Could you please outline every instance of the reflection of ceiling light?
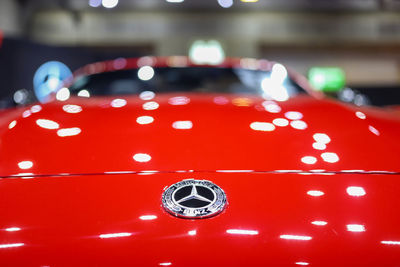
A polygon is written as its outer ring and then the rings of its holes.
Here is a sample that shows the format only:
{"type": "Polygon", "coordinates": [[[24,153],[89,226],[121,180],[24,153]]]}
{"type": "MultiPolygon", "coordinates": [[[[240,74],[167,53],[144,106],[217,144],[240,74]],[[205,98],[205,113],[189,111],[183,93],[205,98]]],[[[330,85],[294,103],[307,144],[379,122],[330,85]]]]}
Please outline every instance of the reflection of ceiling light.
{"type": "Polygon", "coordinates": [[[59,124],[53,121],[45,119],[38,119],[36,122],[36,124],[42,128],[53,130],[53,129],[57,129],[59,128],[59,124]]]}
{"type": "Polygon", "coordinates": [[[293,235],[280,235],[281,240],[282,239],[297,240],[307,241],[312,239],[313,238],[309,236],[293,235]]]}
{"type": "Polygon", "coordinates": [[[151,160],[151,156],[147,154],[143,153],[138,153],[134,155],[133,158],[135,161],[140,162],[147,162],[151,160]]]}
{"type": "Polygon", "coordinates": [[[318,197],[324,195],[324,192],[317,190],[311,190],[307,192],[308,195],[318,197]]]}
{"type": "Polygon", "coordinates": [[[152,220],[157,219],[157,216],[155,215],[143,215],[139,217],[141,220],[152,220]]]}
{"type": "Polygon", "coordinates": [[[154,120],[154,118],[150,116],[141,116],[137,118],[136,121],[139,124],[143,125],[152,123],[154,120]]]}
{"type": "Polygon", "coordinates": [[[310,223],[314,224],[312,225],[323,226],[327,225],[327,222],[325,221],[314,221],[310,223]]]}
{"type": "Polygon", "coordinates": [[[33,162],[31,161],[22,161],[18,163],[18,167],[21,169],[29,169],[33,167],[33,162]]]}
{"type": "Polygon", "coordinates": [[[60,137],[62,137],[75,136],[81,133],[81,129],[77,127],[73,127],[75,128],[69,128],[61,129],[57,131],[57,135],[60,137]]]}
{"type": "Polygon", "coordinates": [[[257,131],[271,131],[275,130],[275,126],[271,123],[265,122],[254,122],[250,124],[250,128],[257,131]]]}
{"type": "Polygon", "coordinates": [[[197,231],[195,230],[190,230],[192,231],[188,231],[188,235],[193,236],[197,234],[197,231]]]}
{"type": "Polygon", "coordinates": [[[322,133],[317,133],[313,135],[313,139],[317,142],[319,143],[326,144],[330,142],[331,141],[330,137],[326,134],[322,133]]]}
{"type": "Polygon", "coordinates": [[[357,196],[355,197],[364,196],[366,193],[363,187],[353,186],[351,186],[346,189],[347,193],[351,196],[357,196]]]}
{"type": "Polygon", "coordinates": [[[364,225],[356,224],[349,224],[347,225],[346,226],[348,231],[355,232],[363,232],[365,231],[365,227],[364,225]]]}
{"type": "Polygon", "coordinates": [[[317,160],[315,157],[311,156],[306,156],[302,158],[301,161],[306,164],[314,164],[318,161],[317,160]]]}
{"type": "Polygon", "coordinates": [[[142,91],[144,92],[140,93],[140,96],[139,94],[140,99],[145,100],[150,100],[154,98],[155,97],[155,93],[151,91],[142,91]]]}
{"type": "Polygon", "coordinates": [[[9,232],[19,231],[22,229],[18,227],[11,227],[4,229],[9,232]]]}
{"type": "Polygon", "coordinates": [[[98,237],[105,239],[103,238],[110,238],[125,237],[133,235],[130,233],[113,233],[111,234],[102,234],[98,237]]]}
{"type": "Polygon", "coordinates": [[[185,1],[183,0],[166,0],[167,2],[172,3],[180,3],[185,1]]]}
{"type": "Polygon", "coordinates": [[[321,156],[323,160],[329,163],[335,163],[339,161],[339,158],[337,154],[332,152],[325,152],[327,153],[322,153],[321,156]]]}
{"type": "Polygon", "coordinates": [[[115,108],[119,108],[125,106],[127,103],[128,102],[124,99],[114,99],[113,101],[112,99],[111,106],[115,108]]]}
{"type": "Polygon", "coordinates": [[[70,92],[68,88],[63,88],[59,90],[56,94],[56,99],[60,101],[65,101],[69,99],[70,97],[70,92]]]}
{"type": "Polygon", "coordinates": [[[297,262],[294,264],[299,265],[306,266],[310,264],[307,262],[297,262]]]}
{"type": "Polygon", "coordinates": [[[285,113],[285,117],[291,120],[299,120],[303,118],[303,114],[301,112],[293,111],[289,111],[285,113]]]}
{"type": "Polygon", "coordinates": [[[15,120],[11,122],[8,127],[10,128],[8,129],[11,129],[15,127],[17,123],[17,121],[15,120]]]}
{"type": "Polygon", "coordinates": [[[0,244],[0,248],[8,248],[19,247],[24,245],[24,243],[13,243],[11,244],[0,244]]]}
{"type": "Polygon", "coordinates": [[[176,129],[184,129],[182,130],[190,129],[194,126],[193,125],[192,121],[175,121],[172,125],[173,128],[176,129]]]}
{"type": "Polygon", "coordinates": [[[228,229],[226,232],[230,234],[248,235],[258,235],[258,231],[254,230],[250,230],[234,229],[228,229]]]}
{"type": "Polygon", "coordinates": [[[79,91],[78,94],[79,97],[90,97],[90,94],[88,90],[82,89],[84,90],[79,91]]]}

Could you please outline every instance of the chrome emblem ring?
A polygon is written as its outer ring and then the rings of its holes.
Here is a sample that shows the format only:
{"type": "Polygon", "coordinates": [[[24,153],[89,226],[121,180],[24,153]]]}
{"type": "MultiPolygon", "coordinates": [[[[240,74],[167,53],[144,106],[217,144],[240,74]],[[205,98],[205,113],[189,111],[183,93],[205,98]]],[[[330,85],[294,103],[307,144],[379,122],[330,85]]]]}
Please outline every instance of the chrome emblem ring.
{"type": "Polygon", "coordinates": [[[162,204],[165,210],[175,216],[183,218],[205,218],[213,216],[223,211],[227,203],[227,199],[223,190],[218,186],[210,181],[204,180],[187,179],[174,184],[167,188],[162,195],[162,204]]]}

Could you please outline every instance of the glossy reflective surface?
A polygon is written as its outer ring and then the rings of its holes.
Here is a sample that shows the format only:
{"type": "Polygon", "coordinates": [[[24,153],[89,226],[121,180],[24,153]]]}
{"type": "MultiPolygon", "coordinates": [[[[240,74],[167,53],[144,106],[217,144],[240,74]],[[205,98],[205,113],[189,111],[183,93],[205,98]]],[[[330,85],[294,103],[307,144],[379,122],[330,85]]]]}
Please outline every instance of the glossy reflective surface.
{"type": "Polygon", "coordinates": [[[171,104],[171,99],[184,96],[180,94],[159,94],[150,101],[142,100],[138,95],[118,99],[112,98],[73,98],[41,105],[41,110],[26,117],[22,115],[30,108],[10,111],[1,116],[0,176],[11,176],[26,173],[41,175],[67,173],[71,174],[150,170],[163,171],[192,170],[200,171],[237,170],[273,171],[278,170],[301,170],[365,172],[373,171],[400,172],[400,143],[396,141],[400,135],[400,121],[397,116],[378,110],[363,110],[364,116],[357,116],[358,109],[328,100],[318,100],[308,96],[298,96],[285,102],[265,101],[261,97],[203,94],[184,94],[190,101],[182,105],[171,104]],[[223,98],[226,102],[214,102],[223,98]]]}
{"type": "Polygon", "coordinates": [[[326,175],[314,174],[289,174],[192,172],[182,173],[87,175],[83,176],[28,178],[9,178],[1,180],[0,208],[3,212],[0,224],[0,260],[2,265],[57,266],[119,265],[128,266],[157,266],[161,263],[170,262],[172,266],[240,265],[253,266],[277,265],[292,266],[299,262],[306,262],[313,266],[395,266],[400,260],[400,220],[395,203],[399,203],[399,175],[343,174],[326,175]],[[227,193],[229,205],[223,213],[210,219],[198,220],[179,219],[167,214],[161,206],[160,196],[165,186],[187,178],[207,179],[219,184],[227,193]],[[356,186],[363,189],[365,194],[361,196],[348,195],[349,188],[356,186]],[[309,190],[320,190],[324,195],[308,195],[309,190]],[[204,253],[208,257],[198,257],[204,253]]]}
{"type": "Polygon", "coordinates": [[[400,201],[400,142],[400,118],[397,113],[376,109],[362,109],[328,100],[299,95],[286,101],[266,100],[260,97],[245,95],[184,93],[157,94],[144,92],[137,96],[91,97],[89,92],[82,92],[81,96],[29,107],[0,112],[0,265],[5,266],[116,266],[212,266],[216,265],[249,266],[281,265],[338,266],[396,266],[400,261],[400,217],[397,212],[400,201]],[[228,199],[227,208],[217,216],[202,220],[176,219],[161,208],[161,196],[167,186],[189,178],[212,181],[223,189],[228,199]]]}

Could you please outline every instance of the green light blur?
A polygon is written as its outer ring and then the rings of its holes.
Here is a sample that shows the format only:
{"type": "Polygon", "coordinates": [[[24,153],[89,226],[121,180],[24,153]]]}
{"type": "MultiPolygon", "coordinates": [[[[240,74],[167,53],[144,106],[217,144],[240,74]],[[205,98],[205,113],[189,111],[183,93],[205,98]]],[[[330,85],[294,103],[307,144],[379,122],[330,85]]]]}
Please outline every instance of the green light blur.
{"type": "Polygon", "coordinates": [[[309,70],[308,74],[308,78],[312,86],[316,89],[325,92],[337,92],[341,90],[345,87],[346,81],[345,73],[342,68],[334,67],[314,67],[309,70]]]}

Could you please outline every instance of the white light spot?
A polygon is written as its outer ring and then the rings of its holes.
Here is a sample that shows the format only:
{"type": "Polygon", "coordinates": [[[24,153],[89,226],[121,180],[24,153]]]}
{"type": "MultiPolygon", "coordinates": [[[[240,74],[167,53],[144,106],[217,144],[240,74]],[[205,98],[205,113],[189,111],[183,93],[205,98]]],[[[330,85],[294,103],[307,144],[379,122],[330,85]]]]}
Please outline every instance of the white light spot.
{"type": "Polygon", "coordinates": [[[297,262],[294,264],[299,265],[306,266],[310,264],[307,262],[297,262]]]}
{"type": "Polygon", "coordinates": [[[113,8],[117,6],[119,1],[117,0],[102,0],[102,5],[106,8],[113,8]]]}
{"type": "Polygon", "coordinates": [[[159,104],[158,103],[154,101],[149,101],[151,102],[147,102],[142,105],[144,106],[142,106],[144,110],[155,110],[159,108],[159,104]]]}
{"type": "Polygon", "coordinates": [[[321,156],[323,160],[329,163],[335,163],[339,161],[339,158],[337,154],[332,152],[324,152],[326,153],[322,153],[321,156]]]}
{"type": "Polygon", "coordinates": [[[137,118],[136,121],[139,124],[145,125],[146,124],[152,124],[150,123],[154,122],[154,118],[150,116],[141,116],[137,118]]]}
{"type": "Polygon", "coordinates": [[[301,161],[306,164],[314,164],[318,161],[317,160],[315,157],[311,156],[305,156],[301,158],[301,161]]]}
{"type": "Polygon", "coordinates": [[[243,235],[258,235],[259,232],[255,230],[250,230],[234,229],[228,229],[226,232],[230,234],[243,235]]]}
{"type": "Polygon", "coordinates": [[[287,77],[287,71],[285,67],[281,64],[279,63],[277,63],[273,65],[271,72],[271,78],[272,80],[277,82],[278,83],[283,84],[284,81],[287,77]]]}
{"type": "Polygon", "coordinates": [[[365,118],[366,120],[366,115],[362,112],[358,111],[355,113],[357,117],[364,120],[365,118]]]}
{"type": "Polygon", "coordinates": [[[39,105],[35,105],[31,107],[31,112],[33,113],[37,113],[41,111],[42,109],[43,108],[39,105]]]}
{"type": "Polygon", "coordinates": [[[299,120],[303,118],[303,114],[301,112],[293,111],[289,111],[285,113],[285,117],[291,120],[299,120]]]}
{"type": "Polygon", "coordinates": [[[8,128],[11,129],[15,127],[17,123],[17,122],[18,121],[14,120],[9,124],[8,128]]]}
{"type": "Polygon", "coordinates": [[[219,5],[224,8],[230,8],[233,4],[233,0],[218,0],[219,5]]]}
{"type": "Polygon", "coordinates": [[[111,106],[115,108],[120,108],[126,105],[127,103],[128,102],[124,99],[115,99],[111,101],[111,106]]]}
{"type": "Polygon", "coordinates": [[[381,135],[380,134],[380,133],[377,129],[370,125],[368,127],[369,131],[376,135],[377,136],[381,135]]]}
{"type": "Polygon", "coordinates": [[[112,233],[108,234],[102,234],[98,236],[103,239],[111,238],[126,237],[133,235],[132,234],[132,233],[112,233]]]}
{"type": "Polygon", "coordinates": [[[280,237],[281,239],[294,240],[307,241],[312,239],[313,238],[309,236],[297,235],[290,235],[286,234],[284,235],[280,235],[280,237]]]}
{"type": "Polygon", "coordinates": [[[36,119],[36,124],[40,127],[46,129],[51,129],[49,130],[57,129],[59,128],[59,124],[53,121],[45,119],[38,119],[37,121],[36,119]]]}
{"type": "Polygon", "coordinates": [[[264,93],[264,97],[267,98],[269,97],[277,101],[285,101],[289,99],[289,95],[287,89],[280,83],[282,82],[272,79],[272,75],[271,78],[266,78],[262,80],[261,85],[262,90],[263,88],[264,93]]]}
{"type": "Polygon", "coordinates": [[[176,129],[192,129],[193,125],[194,124],[190,121],[175,121],[174,123],[173,121],[172,127],[176,129]]]}
{"type": "Polygon", "coordinates": [[[366,194],[366,193],[363,187],[353,186],[348,186],[346,190],[349,195],[352,196],[358,197],[363,196],[366,194]]]}
{"type": "Polygon", "coordinates": [[[308,195],[316,197],[319,197],[324,195],[324,192],[323,192],[319,190],[309,190],[307,193],[308,195]]]}
{"type": "Polygon", "coordinates": [[[70,97],[70,91],[69,89],[64,87],[65,88],[60,89],[56,94],[56,99],[60,101],[65,101],[69,99],[70,97]]]}
{"type": "Polygon", "coordinates": [[[360,224],[348,224],[347,226],[346,224],[347,230],[347,231],[354,232],[364,232],[365,230],[365,226],[360,224]]]}
{"type": "Polygon", "coordinates": [[[150,66],[144,66],[140,68],[139,69],[137,74],[139,79],[143,81],[147,81],[152,79],[154,77],[155,73],[154,69],[150,66]]]}
{"type": "Polygon", "coordinates": [[[155,93],[151,91],[144,91],[140,93],[139,98],[146,101],[153,99],[155,97],[155,93]]]}
{"type": "Polygon", "coordinates": [[[5,231],[12,232],[19,231],[22,229],[18,227],[8,227],[10,228],[6,228],[5,231]]]}
{"type": "Polygon", "coordinates": [[[303,130],[307,128],[307,124],[303,121],[299,120],[294,120],[296,121],[291,121],[290,124],[294,129],[303,130]]]}
{"type": "Polygon", "coordinates": [[[32,115],[32,112],[29,110],[25,110],[22,115],[23,118],[26,118],[32,115]]]}
{"type": "Polygon", "coordinates": [[[281,107],[277,104],[275,102],[269,101],[264,101],[262,104],[266,111],[270,112],[271,113],[279,113],[281,111],[281,107]]]}
{"type": "Polygon", "coordinates": [[[327,222],[325,221],[314,221],[310,223],[314,224],[312,225],[323,226],[327,225],[327,222]]]}
{"type": "Polygon", "coordinates": [[[188,97],[184,96],[176,96],[178,97],[173,97],[168,100],[168,103],[172,105],[185,105],[189,103],[190,101],[190,99],[188,97]]]}
{"type": "Polygon", "coordinates": [[[74,105],[70,104],[69,105],[65,105],[63,106],[63,110],[68,113],[78,113],[82,111],[82,107],[78,105],[74,105]]]}
{"type": "Polygon", "coordinates": [[[80,90],[77,95],[80,97],[84,97],[89,98],[90,96],[90,94],[88,90],[82,89],[84,90],[80,90]]]}
{"type": "Polygon", "coordinates": [[[257,131],[271,131],[275,130],[275,126],[271,123],[263,122],[254,122],[250,124],[250,128],[257,131]]]}
{"type": "MultiPolygon", "coordinates": [[[[160,266],[169,266],[173,264],[170,262],[162,262],[164,263],[159,263],[160,266]]],[[[173,0],[169,0],[171,1],[173,0]]],[[[183,3],[183,0],[182,1],[183,3]]]]}
{"type": "Polygon", "coordinates": [[[190,230],[192,231],[188,231],[188,235],[193,236],[194,236],[198,233],[197,232],[196,230],[190,230]]]}
{"type": "Polygon", "coordinates": [[[11,248],[24,246],[24,243],[12,243],[10,244],[0,244],[0,249],[3,248],[11,248]]]}
{"type": "Polygon", "coordinates": [[[323,144],[327,144],[331,141],[330,137],[326,134],[322,133],[317,133],[313,135],[313,139],[317,142],[323,144]]]}
{"type": "Polygon", "coordinates": [[[155,215],[143,215],[139,217],[141,220],[153,220],[157,219],[157,216],[155,215]]]}
{"type": "Polygon", "coordinates": [[[316,142],[315,141],[312,145],[313,148],[317,150],[325,150],[327,146],[325,145],[327,144],[316,142]]]}
{"type": "Polygon", "coordinates": [[[289,125],[289,121],[285,119],[281,118],[278,118],[273,120],[273,124],[275,124],[277,126],[284,127],[289,125]]]}
{"type": "Polygon", "coordinates": [[[143,153],[138,153],[134,155],[133,158],[135,161],[140,162],[147,162],[151,160],[151,156],[147,154],[143,153]]]}
{"type": "Polygon", "coordinates": [[[57,135],[60,137],[76,136],[77,135],[81,133],[81,129],[77,127],[73,127],[75,128],[68,128],[60,129],[57,131],[57,135]]]}
{"type": "Polygon", "coordinates": [[[18,163],[19,168],[24,170],[29,169],[33,167],[33,162],[31,161],[22,161],[18,163]]]}
{"type": "Polygon", "coordinates": [[[391,241],[387,240],[389,241],[381,241],[382,244],[391,245],[400,245],[400,241],[391,241]]]}

